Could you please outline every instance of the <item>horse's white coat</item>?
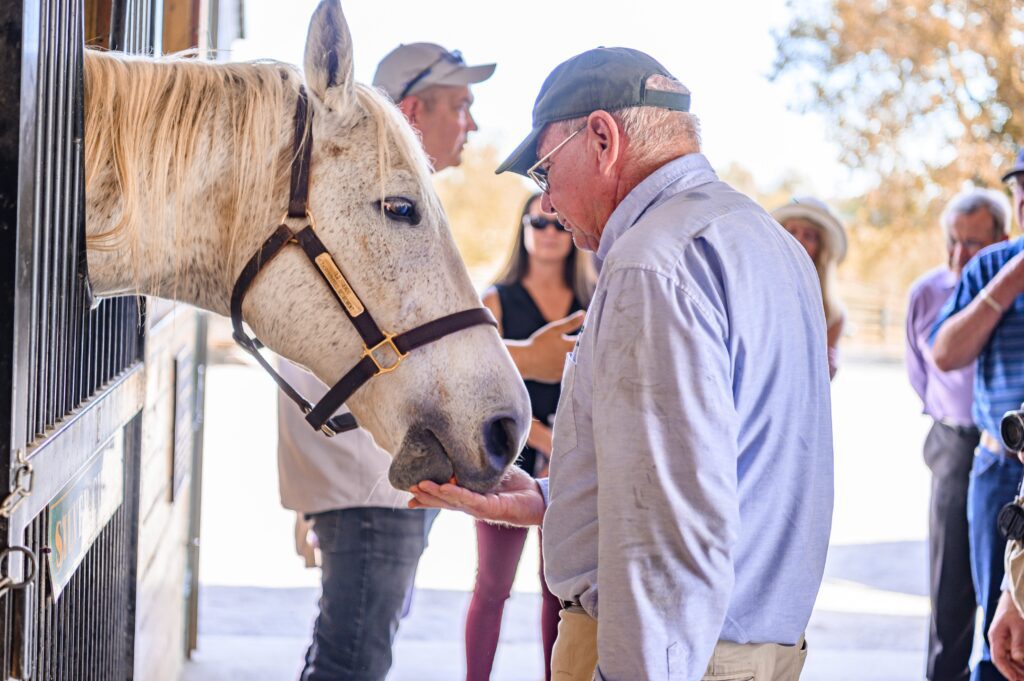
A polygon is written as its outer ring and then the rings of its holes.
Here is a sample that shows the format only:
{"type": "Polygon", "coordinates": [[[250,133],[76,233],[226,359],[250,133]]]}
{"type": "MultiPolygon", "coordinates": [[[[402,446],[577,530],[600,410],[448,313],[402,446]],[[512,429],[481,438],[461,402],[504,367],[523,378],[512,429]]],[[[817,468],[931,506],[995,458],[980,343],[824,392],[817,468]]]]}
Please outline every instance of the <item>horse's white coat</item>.
{"type": "MultiPolygon", "coordinates": [[[[88,262],[91,282],[98,296],[138,292],[178,300],[228,315],[231,289],[242,266],[277,225],[287,205],[294,105],[301,78],[293,69],[279,64],[215,65],[188,60],[151,61],[91,52],[86,55],[86,140],[88,262]]],[[[399,333],[449,313],[481,305],[456,249],[430,181],[426,158],[402,115],[373,90],[353,82],[350,34],[337,0],[324,0],[314,14],[305,51],[305,80],[313,112],[313,148],[309,203],[319,234],[382,329],[399,333]],[[386,218],[377,202],[392,195],[414,199],[423,218],[416,227],[386,218]]],[[[391,482],[403,488],[424,477],[443,481],[454,473],[463,485],[482,490],[494,484],[502,468],[484,448],[488,429],[496,418],[503,418],[508,442],[497,458],[512,459],[524,443],[530,416],[526,391],[494,328],[474,326],[415,351],[397,371],[374,379],[349,400],[350,409],[383,447],[395,454],[391,482]]],[[[254,331],[272,350],[305,366],[330,385],[358,361],[363,344],[325,284],[298,247],[289,247],[262,271],[247,295],[243,315],[254,331]]]]}

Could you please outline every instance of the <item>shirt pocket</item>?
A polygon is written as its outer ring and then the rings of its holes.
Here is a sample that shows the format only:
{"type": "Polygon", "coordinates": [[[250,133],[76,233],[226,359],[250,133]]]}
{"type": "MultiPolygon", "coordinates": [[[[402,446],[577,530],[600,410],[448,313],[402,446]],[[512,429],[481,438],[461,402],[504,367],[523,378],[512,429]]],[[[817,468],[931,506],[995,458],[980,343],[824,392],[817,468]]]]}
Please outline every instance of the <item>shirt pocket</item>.
{"type": "Polygon", "coordinates": [[[573,353],[569,353],[566,358],[561,385],[561,392],[554,418],[553,437],[553,456],[557,456],[558,452],[567,452],[576,448],[578,439],[575,412],[575,401],[574,394],[577,365],[573,353]]]}

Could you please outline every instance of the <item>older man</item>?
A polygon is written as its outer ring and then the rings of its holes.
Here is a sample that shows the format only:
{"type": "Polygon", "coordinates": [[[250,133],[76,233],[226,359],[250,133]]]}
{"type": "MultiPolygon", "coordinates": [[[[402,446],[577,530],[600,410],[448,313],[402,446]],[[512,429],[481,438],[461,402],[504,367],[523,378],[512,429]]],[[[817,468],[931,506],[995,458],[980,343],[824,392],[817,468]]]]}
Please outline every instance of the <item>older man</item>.
{"type": "MultiPolygon", "coordinates": [[[[972,467],[968,495],[968,514],[972,572],[977,600],[983,611],[985,631],[993,621],[1003,577],[1003,556],[1005,541],[997,529],[997,515],[1002,506],[1013,499],[1024,469],[1015,455],[1004,448],[999,435],[999,423],[1004,412],[1019,407],[1024,398],[1024,354],[1019,343],[1024,331],[1024,242],[1019,239],[985,248],[966,265],[956,289],[938,316],[932,353],[939,369],[948,371],[974,365],[976,369],[972,410],[972,418],[982,432],[972,467]]],[[[972,674],[973,681],[996,681],[1004,678],[993,664],[991,647],[985,642],[981,658],[972,674]]],[[[1018,220],[1021,216],[1022,202],[1020,180],[1024,164],[1019,164],[1004,177],[1012,184],[1018,220]]]]}
{"type": "Polygon", "coordinates": [[[550,589],[565,602],[552,667],[554,678],[611,680],[728,678],[797,679],[806,653],[803,636],[823,572],[833,497],[829,380],[822,306],[815,271],[798,243],[755,203],[720,181],[700,151],[697,121],[689,112],[689,93],[651,56],[625,48],[598,48],[560,64],[543,84],[533,109],[533,131],[500,168],[532,177],[545,192],[544,202],[572,232],[577,245],[595,251],[603,267],[584,329],[566,366],[555,425],[549,496],[542,485],[512,473],[496,495],[476,495],[452,484],[419,483],[413,505],[463,508],[479,516],[522,524],[543,520],[546,575],[550,589]]]}
{"type": "Polygon", "coordinates": [[[935,367],[929,339],[938,313],[956,287],[965,264],[981,249],[1006,238],[1010,224],[1004,196],[991,190],[975,189],[957,195],[947,204],[940,221],[946,240],[947,264],[920,277],[911,288],[907,319],[906,363],[910,382],[922,401],[924,412],[934,420],[924,446],[924,459],[933,474],[929,514],[929,561],[931,609],[926,677],[931,681],[963,681],[969,677],[969,660],[973,646],[976,603],[971,577],[967,517],[968,478],[980,434],[971,417],[974,365],[946,373],[935,367]]]}

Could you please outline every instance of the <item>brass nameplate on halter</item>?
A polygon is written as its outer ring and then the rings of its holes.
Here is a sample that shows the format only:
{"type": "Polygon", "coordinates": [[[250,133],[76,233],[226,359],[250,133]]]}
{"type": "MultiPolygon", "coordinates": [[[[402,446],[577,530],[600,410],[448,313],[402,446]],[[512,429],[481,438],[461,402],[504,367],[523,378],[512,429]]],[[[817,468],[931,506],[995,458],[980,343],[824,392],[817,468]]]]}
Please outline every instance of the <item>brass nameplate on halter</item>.
{"type": "Polygon", "coordinates": [[[350,316],[355,317],[361,315],[365,308],[331,257],[329,253],[322,253],[315,258],[316,265],[326,277],[337,296],[348,312],[350,316]]]}

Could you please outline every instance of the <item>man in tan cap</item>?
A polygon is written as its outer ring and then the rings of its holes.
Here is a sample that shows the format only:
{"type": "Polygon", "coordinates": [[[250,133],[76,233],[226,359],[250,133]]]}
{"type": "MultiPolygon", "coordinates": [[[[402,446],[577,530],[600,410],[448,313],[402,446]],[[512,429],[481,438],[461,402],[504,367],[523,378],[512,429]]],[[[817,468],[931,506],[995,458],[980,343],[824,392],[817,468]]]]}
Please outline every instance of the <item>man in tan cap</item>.
{"type": "MultiPolygon", "coordinates": [[[[417,566],[436,512],[406,509],[410,494],[393,489],[386,481],[391,458],[362,428],[327,439],[311,429],[283,392],[279,410],[279,479],[282,504],[300,514],[298,548],[304,553],[307,526],[302,515],[310,522],[319,547],[323,590],[313,638],[301,677],[302,681],[383,681],[391,667],[393,638],[411,593],[417,566]]],[[[468,134],[478,129],[469,109],[474,101],[469,86],[491,77],[496,65],[467,66],[459,53],[428,42],[399,46],[380,62],[373,83],[395,101],[419,135],[435,172],[459,165],[468,134]]],[[[529,340],[506,343],[521,373],[529,379],[557,382],[571,342],[562,337],[579,326],[579,317],[548,324],[529,340]]],[[[285,361],[279,372],[302,394],[318,398],[327,390],[313,375],[285,361]]]]}
{"type": "MultiPolygon", "coordinates": [[[[383,681],[391,667],[393,639],[413,586],[416,569],[436,513],[405,508],[411,495],[394,489],[386,482],[391,457],[361,428],[329,439],[308,428],[302,415],[285,396],[279,407],[279,479],[282,504],[310,521],[320,552],[322,595],[314,634],[300,679],[307,681],[383,681]]],[[[427,42],[398,46],[380,62],[373,82],[396,102],[421,137],[435,172],[458,165],[469,133],[478,129],[469,111],[473,101],[469,86],[488,79],[496,65],[467,66],[459,53],[427,42]]],[[[280,373],[303,394],[319,397],[327,390],[314,376],[285,361],[280,373]]],[[[300,522],[300,540],[305,539],[306,525],[300,522]]]]}
{"type": "Polygon", "coordinates": [[[478,130],[470,111],[473,101],[469,86],[489,79],[496,68],[495,64],[467,66],[459,50],[451,51],[432,43],[414,43],[407,45],[401,45],[388,54],[379,64],[372,85],[382,90],[393,100],[420,135],[435,172],[460,164],[462,151],[469,133],[478,130]]]}

